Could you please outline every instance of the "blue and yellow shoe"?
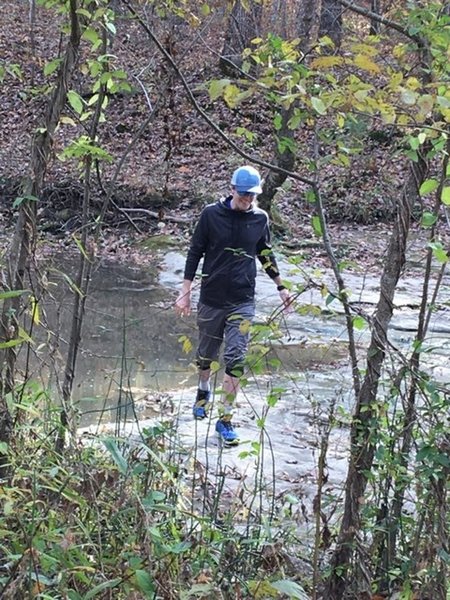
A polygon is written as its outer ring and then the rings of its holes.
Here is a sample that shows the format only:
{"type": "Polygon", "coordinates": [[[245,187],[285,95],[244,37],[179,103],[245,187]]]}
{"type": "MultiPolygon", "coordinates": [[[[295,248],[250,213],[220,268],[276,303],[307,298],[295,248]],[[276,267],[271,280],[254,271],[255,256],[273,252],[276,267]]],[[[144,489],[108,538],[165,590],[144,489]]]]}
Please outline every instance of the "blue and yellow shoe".
{"type": "Polygon", "coordinates": [[[201,420],[207,418],[207,412],[209,407],[210,391],[206,391],[198,389],[197,394],[196,400],[193,406],[193,415],[195,419],[201,420]]]}
{"type": "Polygon", "coordinates": [[[233,427],[231,422],[231,418],[220,418],[216,423],[215,429],[220,439],[224,446],[235,446],[239,444],[239,437],[233,427]]]}

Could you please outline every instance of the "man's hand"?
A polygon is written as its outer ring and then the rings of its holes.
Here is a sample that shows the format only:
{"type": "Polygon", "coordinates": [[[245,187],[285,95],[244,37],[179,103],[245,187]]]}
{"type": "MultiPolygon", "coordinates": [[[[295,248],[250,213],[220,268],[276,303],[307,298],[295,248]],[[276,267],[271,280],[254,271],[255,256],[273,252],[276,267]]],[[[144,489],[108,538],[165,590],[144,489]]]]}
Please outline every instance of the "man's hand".
{"type": "Polygon", "coordinates": [[[191,282],[187,283],[184,283],[182,289],[179,294],[175,302],[174,308],[177,315],[184,316],[189,316],[191,313],[191,282]]]}
{"type": "Polygon", "coordinates": [[[283,308],[284,312],[288,313],[292,313],[294,311],[293,300],[293,299],[288,289],[284,288],[286,289],[282,289],[279,293],[281,299],[283,303],[283,308]]]}

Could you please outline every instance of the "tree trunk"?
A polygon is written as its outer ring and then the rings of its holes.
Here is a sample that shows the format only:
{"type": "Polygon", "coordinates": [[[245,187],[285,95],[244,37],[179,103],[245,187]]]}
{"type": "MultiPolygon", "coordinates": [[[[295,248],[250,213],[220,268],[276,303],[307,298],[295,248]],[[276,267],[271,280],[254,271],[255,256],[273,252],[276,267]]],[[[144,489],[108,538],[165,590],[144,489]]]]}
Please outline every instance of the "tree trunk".
{"type": "Polygon", "coordinates": [[[251,40],[260,35],[262,12],[262,5],[251,1],[247,10],[241,2],[241,0],[236,0],[233,6],[229,19],[223,47],[220,59],[220,66],[223,72],[228,73],[235,74],[236,70],[239,71],[242,66],[242,53],[244,49],[251,46],[251,40]]]}
{"type": "Polygon", "coordinates": [[[322,0],[322,7],[320,15],[320,19],[319,36],[324,36],[326,35],[332,39],[336,48],[340,48],[342,37],[342,5],[336,0],[322,0]]]}
{"type": "MultiPolygon", "coordinates": [[[[287,174],[270,171],[264,181],[262,194],[258,198],[258,204],[265,210],[270,213],[273,199],[279,187],[283,184],[287,177],[287,174]]],[[[295,153],[287,146],[280,148],[280,143],[276,144],[276,157],[275,162],[277,166],[291,172],[294,170],[295,162],[295,153]]],[[[287,138],[294,143],[294,131],[287,126],[292,115],[295,107],[293,103],[288,110],[282,109],[281,115],[282,119],[282,124],[278,134],[278,139],[287,138]]]]}
{"type": "MultiPolygon", "coordinates": [[[[74,291],[74,300],[70,336],[62,389],[62,408],[60,417],[61,427],[55,446],[56,451],[62,453],[65,443],[65,434],[67,430],[74,436],[76,428],[75,412],[72,403],[72,396],[73,384],[81,337],[82,327],[85,311],[85,305],[89,290],[93,263],[95,258],[95,243],[88,241],[88,228],[90,216],[91,190],[91,177],[93,162],[92,155],[87,155],[85,159],[83,203],[82,207],[81,248],[78,271],[76,279],[76,291],[74,291]]],[[[91,142],[95,144],[102,112],[102,107],[106,94],[106,87],[104,83],[100,88],[96,105],[96,109],[92,119],[89,133],[91,142]]],[[[103,31],[103,46],[101,50],[102,56],[107,54],[109,40],[105,31],[103,31]]],[[[100,221],[97,227],[101,227],[100,221]]]]}
{"type": "Polygon", "coordinates": [[[356,400],[356,406],[351,428],[351,448],[349,466],[345,489],[344,512],[336,548],[331,561],[332,573],[327,584],[327,597],[331,600],[339,600],[343,598],[346,586],[346,578],[353,553],[353,543],[360,528],[360,512],[368,479],[368,474],[372,467],[375,448],[372,442],[372,430],[377,417],[376,403],[378,386],[387,346],[387,330],[392,317],[394,293],[405,262],[405,249],[410,225],[412,208],[417,197],[418,189],[425,178],[427,170],[427,164],[422,158],[416,163],[411,164],[409,176],[402,193],[381,279],[380,294],[374,318],[371,341],[367,354],[367,364],[366,375],[356,400]]]}
{"type": "MultiPolygon", "coordinates": [[[[70,0],[69,9],[71,31],[65,55],[61,65],[56,86],[48,105],[44,126],[33,138],[31,153],[30,173],[23,187],[21,195],[24,199],[19,209],[19,214],[7,261],[7,270],[5,279],[8,290],[22,290],[28,261],[34,250],[36,238],[37,203],[41,194],[46,170],[52,146],[52,139],[66,101],[66,97],[73,70],[76,65],[81,34],[77,11],[77,0],[70,0]]],[[[0,386],[0,442],[9,443],[12,433],[12,418],[6,402],[6,395],[13,392],[15,383],[16,355],[14,348],[6,348],[1,351],[0,358],[1,381],[0,386]]],[[[19,330],[17,320],[21,305],[21,300],[19,296],[4,301],[0,325],[0,334],[3,340],[17,339],[19,330]]]]}
{"type": "Polygon", "coordinates": [[[320,22],[320,18],[322,7],[322,0],[303,0],[299,4],[299,9],[297,15],[297,30],[301,39],[300,46],[303,52],[307,53],[317,40],[319,35],[320,22]]]}

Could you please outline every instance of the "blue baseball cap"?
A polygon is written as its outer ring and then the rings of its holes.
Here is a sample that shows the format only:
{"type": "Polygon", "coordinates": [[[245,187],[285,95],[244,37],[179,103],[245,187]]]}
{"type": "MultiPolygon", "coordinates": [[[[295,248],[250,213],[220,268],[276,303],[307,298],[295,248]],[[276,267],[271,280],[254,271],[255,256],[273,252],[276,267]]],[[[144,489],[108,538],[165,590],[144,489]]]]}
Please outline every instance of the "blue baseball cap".
{"type": "Polygon", "coordinates": [[[262,181],[259,172],[251,166],[246,166],[241,167],[234,171],[231,181],[231,183],[236,189],[238,193],[245,193],[262,194],[262,189],[261,185],[262,181]]]}

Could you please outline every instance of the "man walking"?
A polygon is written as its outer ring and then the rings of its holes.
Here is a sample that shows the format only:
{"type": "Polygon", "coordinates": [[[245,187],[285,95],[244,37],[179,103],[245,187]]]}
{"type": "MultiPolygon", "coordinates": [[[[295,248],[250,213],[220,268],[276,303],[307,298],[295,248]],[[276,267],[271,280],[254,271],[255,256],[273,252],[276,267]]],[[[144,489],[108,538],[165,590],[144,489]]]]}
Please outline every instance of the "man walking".
{"type": "Polygon", "coordinates": [[[244,365],[249,339],[249,329],[255,314],[255,301],[256,257],[260,260],[266,272],[276,285],[285,308],[289,308],[292,301],[289,292],[282,283],[276,261],[271,249],[268,214],[256,206],[256,196],[262,192],[260,175],[256,169],[250,166],[242,166],[234,172],[231,180],[232,194],[226,198],[204,208],[194,231],[186,261],[182,289],[175,303],[175,309],[178,315],[188,315],[191,311],[191,289],[201,257],[203,262],[197,320],[199,335],[197,362],[199,369],[199,385],[193,409],[193,418],[200,419],[206,418],[211,395],[210,384],[211,362],[218,359],[220,348],[223,342],[225,370],[222,389],[222,404],[216,430],[224,445],[231,446],[239,444],[239,439],[231,421],[233,404],[239,389],[240,378],[244,371],[244,365]]]}

